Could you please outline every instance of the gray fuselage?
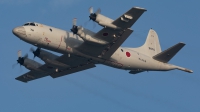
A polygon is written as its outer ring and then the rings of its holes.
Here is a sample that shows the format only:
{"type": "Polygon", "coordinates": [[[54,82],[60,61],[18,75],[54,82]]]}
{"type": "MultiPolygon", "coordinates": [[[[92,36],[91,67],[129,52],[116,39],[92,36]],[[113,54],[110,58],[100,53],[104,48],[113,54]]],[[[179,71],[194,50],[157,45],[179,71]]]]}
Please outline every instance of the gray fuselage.
{"type": "MultiPolygon", "coordinates": [[[[175,67],[169,64],[160,62],[155,60],[151,57],[142,53],[139,49],[135,48],[129,48],[119,47],[113,54],[109,59],[103,59],[96,57],[91,56],[86,54],[84,51],[77,50],[77,48],[81,46],[83,44],[85,44],[83,40],[78,36],[70,32],[49,26],[37,23],[35,23],[35,26],[30,25],[18,27],[13,30],[13,32],[19,32],[14,34],[24,41],[41,48],[43,48],[57,52],[64,54],[72,54],[85,57],[86,58],[91,59],[96,63],[102,64],[121,69],[130,70],[142,70],[149,71],[153,70],[158,71],[163,71],[168,70],[175,69],[175,67]]],[[[87,48],[90,49],[92,48],[87,48]]]]}

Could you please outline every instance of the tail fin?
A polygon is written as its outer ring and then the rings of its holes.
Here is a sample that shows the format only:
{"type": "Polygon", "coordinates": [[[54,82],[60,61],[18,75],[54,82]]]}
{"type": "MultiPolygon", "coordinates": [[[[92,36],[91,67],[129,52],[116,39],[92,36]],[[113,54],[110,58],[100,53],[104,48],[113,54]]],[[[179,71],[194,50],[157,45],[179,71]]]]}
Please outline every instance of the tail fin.
{"type": "Polygon", "coordinates": [[[161,49],[158,36],[156,32],[152,29],[150,29],[147,37],[146,41],[143,46],[142,46],[137,49],[144,51],[143,54],[144,52],[146,56],[147,55],[151,57],[152,57],[161,52],[161,49]]]}
{"type": "Polygon", "coordinates": [[[166,63],[169,61],[170,61],[171,58],[176,55],[177,52],[183,47],[184,47],[185,44],[183,43],[179,43],[175,45],[160,53],[152,57],[155,58],[153,59],[166,63]]]}

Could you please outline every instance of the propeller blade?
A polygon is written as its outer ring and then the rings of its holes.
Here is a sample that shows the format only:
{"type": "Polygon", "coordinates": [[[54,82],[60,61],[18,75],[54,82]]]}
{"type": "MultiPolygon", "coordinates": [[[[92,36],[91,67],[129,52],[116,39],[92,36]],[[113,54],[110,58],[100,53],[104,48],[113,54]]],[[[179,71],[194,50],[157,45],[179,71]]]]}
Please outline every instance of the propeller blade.
{"type": "Polygon", "coordinates": [[[70,30],[74,33],[72,34],[77,34],[78,30],[78,26],[76,26],[77,22],[77,19],[75,17],[73,20],[73,25],[71,29],[70,30]]]}
{"type": "Polygon", "coordinates": [[[32,46],[30,49],[30,52],[34,52],[35,50],[32,46]]]}
{"type": "Polygon", "coordinates": [[[20,74],[23,70],[20,64],[20,74]]]}
{"type": "Polygon", "coordinates": [[[93,24],[93,30],[96,26],[96,23],[94,21],[93,24]]]}
{"type": "Polygon", "coordinates": [[[85,28],[90,20],[88,22],[87,20],[84,24],[85,28]]]}
{"type": "Polygon", "coordinates": [[[100,13],[101,13],[101,9],[100,8],[94,13],[97,15],[100,13]]]}
{"type": "Polygon", "coordinates": [[[21,57],[21,50],[19,50],[18,53],[18,57],[21,57]]]}
{"type": "Polygon", "coordinates": [[[35,52],[40,52],[41,48],[38,47],[35,52]]]}
{"type": "Polygon", "coordinates": [[[77,19],[75,17],[73,20],[73,25],[75,25],[76,27],[77,19]]]}
{"type": "Polygon", "coordinates": [[[33,60],[37,55],[37,58],[40,54],[40,49],[42,49],[38,47],[36,50],[32,47],[30,49],[30,53],[31,51],[34,55],[33,60]]]}
{"type": "Polygon", "coordinates": [[[89,13],[92,14],[93,12],[93,7],[90,7],[89,9],[89,13]]]}
{"type": "Polygon", "coordinates": [[[28,58],[28,54],[27,54],[23,57],[24,59],[28,58]]]}
{"type": "Polygon", "coordinates": [[[16,63],[12,65],[12,69],[14,69],[18,63],[16,63]]]}

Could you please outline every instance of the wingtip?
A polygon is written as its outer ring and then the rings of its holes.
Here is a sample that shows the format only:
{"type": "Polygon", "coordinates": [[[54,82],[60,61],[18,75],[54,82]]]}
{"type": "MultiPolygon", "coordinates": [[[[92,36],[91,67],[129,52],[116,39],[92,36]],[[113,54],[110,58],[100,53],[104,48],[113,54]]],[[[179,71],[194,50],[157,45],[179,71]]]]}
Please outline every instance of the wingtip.
{"type": "Polygon", "coordinates": [[[148,11],[144,8],[140,7],[135,6],[137,7],[133,7],[133,8],[141,10],[148,11]]]}
{"type": "Polygon", "coordinates": [[[27,81],[20,80],[20,78],[18,77],[16,78],[15,79],[22,82],[27,83],[27,81]]]}
{"type": "Polygon", "coordinates": [[[184,42],[180,42],[180,43],[185,45],[185,43],[184,42]]]}

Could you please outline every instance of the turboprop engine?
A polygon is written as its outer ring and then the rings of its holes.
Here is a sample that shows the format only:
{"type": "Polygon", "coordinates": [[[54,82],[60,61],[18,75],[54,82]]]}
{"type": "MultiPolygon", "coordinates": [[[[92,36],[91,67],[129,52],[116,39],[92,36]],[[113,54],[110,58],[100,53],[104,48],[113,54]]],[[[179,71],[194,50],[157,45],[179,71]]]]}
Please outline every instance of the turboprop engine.
{"type": "MultiPolygon", "coordinates": [[[[40,71],[38,68],[43,65],[35,61],[28,58],[28,54],[26,54],[23,58],[21,55],[21,51],[18,51],[18,57],[17,64],[20,64],[20,66],[24,66],[26,68],[30,70],[40,71]]],[[[13,66],[15,66],[14,64],[13,66]]]]}
{"type": "Polygon", "coordinates": [[[38,57],[42,60],[45,61],[47,59],[54,60],[60,56],[54,55],[54,54],[47,51],[40,49],[42,48],[37,48],[35,51],[34,48],[30,48],[30,51],[34,54],[34,58],[37,57],[38,57]]]}
{"type": "Polygon", "coordinates": [[[76,19],[77,18],[73,19],[73,25],[71,30],[73,33],[74,34],[78,35],[80,37],[86,42],[90,44],[99,45],[106,45],[109,43],[105,41],[97,38],[95,38],[95,33],[82,27],[83,26],[76,26],[76,19]]]}
{"type": "Polygon", "coordinates": [[[57,69],[58,68],[65,68],[69,66],[65,64],[57,61],[56,60],[59,56],[56,55],[47,51],[40,49],[42,48],[37,48],[35,51],[34,48],[30,48],[30,50],[34,55],[35,58],[36,56],[40,58],[42,60],[47,64],[57,69]]]}
{"type": "Polygon", "coordinates": [[[99,9],[94,13],[93,12],[93,7],[90,7],[89,11],[90,13],[90,17],[89,15],[90,20],[92,20],[100,25],[100,26],[108,28],[117,29],[121,29],[121,28],[111,23],[115,20],[113,20],[99,13],[102,11],[99,9]]]}

